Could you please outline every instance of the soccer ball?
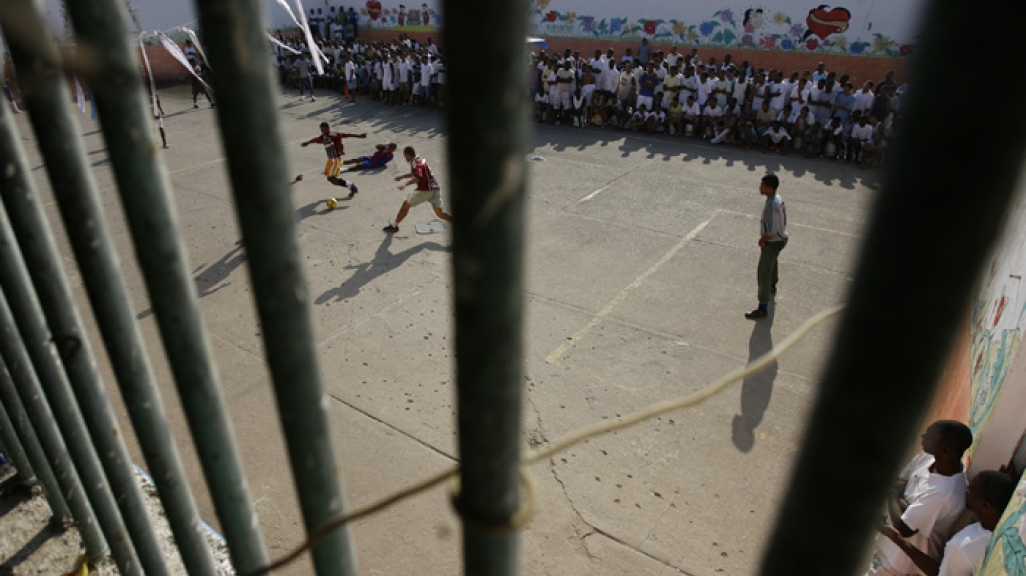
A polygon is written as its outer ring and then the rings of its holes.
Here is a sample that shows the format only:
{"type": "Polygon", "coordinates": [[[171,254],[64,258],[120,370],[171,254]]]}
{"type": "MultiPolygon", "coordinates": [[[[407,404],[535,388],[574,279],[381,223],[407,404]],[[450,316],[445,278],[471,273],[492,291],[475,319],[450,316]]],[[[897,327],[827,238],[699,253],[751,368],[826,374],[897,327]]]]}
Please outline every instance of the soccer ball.
{"type": "Polygon", "coordinates": [[[326,201],[326,206],[327,206],[329,210],[334,210],[338,205],[338,201],[334,198],[328,198],[326,201]]]}

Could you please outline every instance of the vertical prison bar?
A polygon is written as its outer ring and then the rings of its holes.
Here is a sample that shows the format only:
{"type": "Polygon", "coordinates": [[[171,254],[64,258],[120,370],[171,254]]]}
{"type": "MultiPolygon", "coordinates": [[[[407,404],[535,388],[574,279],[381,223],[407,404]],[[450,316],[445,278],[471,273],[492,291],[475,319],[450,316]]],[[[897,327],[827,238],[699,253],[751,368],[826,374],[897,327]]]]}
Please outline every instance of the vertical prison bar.
{"type": "MultiPolygon", "coordinates": [[[[93,357],[90,345],[65,275],[47,230],[31,226],[29,221],[15,214],[11,221],[43,312],[54,338],[63,366],[111,490],[144,572],[152,576],[165,576],[169,574],[127,450],[93,357]]],[[[14,63],[21,71],[20,84],[52,185],[60,200],[69,195],[79,196],[94,187],[81,147],[80,130],[69,111],[70,94],[55,43],[49,33],[41,5],[34,0],[8,0],[2,23],[14,63]],[[16,10],[19,14],[15,33],[15,21],[7,16],[16,10]]],[[[17,193],[24,199],[25,190],[14,181],[4,192],[4,202],[14,201],[17,193]]],[[[93,249],[91,245],[77,246],[80,251],[93,249]]]]}
{"type": "MultiPolygon", "coordinates": [[[[56,348],[61,345],[74,354],[82,343],[74,335],[57,342],[49,330],[12,232],[5,210],[0,210],[0,284],[19,334],[41,384],[44,392],[93,509],[122,574],[143,574],[131,536],[126,529],[100,460],[79,406],[72,391],[56,348]]],[[[26,100],[32,104],[26,90],[26,100]]],[[[9,337],[18,338],[13,332],[9,337]]]]}
{"type": "Polygon", "coordinates": [[[527,77],[524,71],[527,3],[523,1],[473,3],[472,11],[466,1],[445,1],[446,27],[444,39],[449,82],[446,109],[450,185],[453,208],[453,271],[461,492],[456,505],[463,519],[464,571],[470,576],[511,576],[517,573],[517,533],[509,524],[520,506],[519,481],[521,431],[524,240],[525,234],[527,115],[527,77]],[[478,91],[481,85],[489,88],[484,98],[478,91]],[[503,23],[495,26],[480,26],[480,22],[503,23]]]}
{"type": "Polygon", "coordinates": [[[5,297],[0,297],[0,351],[5,369],[11,376],[10,382],[0,378],[0,397],[6,406],[16,406],[19,400],[24,408],[53,472],[63,497],[78,528],[88,556],[95,561],[102,559],[108,548],[100,525],[58,425],[54,414],[41,387],[19,334],[5,297]],[[17,398],[11,396],[8,384],[13,384],[17,391],[17,398]]]}
{"type": "Polygon", "coordinates": [[[73,522],[74,518],[62,491],[53,468],[47,460],[46,454],[22,402],[18,396],[12,377],[0,358],[0,403],[4,407],[11,424],[12,431],[20,442],[26,457],[43,489],[57,525],[68,526],[73,522]]]}
{"type": "MultiPolygon", "coordinates": [[[[12,420],[4,406],[4,402],[0,399],[0,448],[10,460],[16,471],[15,481],[23,485],[32,485],[40,481],[24,447],[15,429],[12,420]]],[[[44,484],[44,491],[49,499],[51,494],[44,484]]],[[[17,410],[12,408],[18,418],[24,417],[17,410]]],[[[51,503],[51,508],[56,509],[55,505],[51,503]]],[[[0,379],[6,376],[0,374],[0,379]]]]}
{"type": "MultiPolygon", "coordinates": [[[[51,182],[65,226],[124,400],[185,567],[193,576],[213,575],[216,570],[193,497],[183,470],[147,356],[107,228],[98,192],[88,169],[80,156],[47,145],[48,165],[58,167],[64,177],[51,173],[51,182]]],[[[119,5],[109,0],[88,3],[67,2],[66,8],[76,31],[77,53],[81,59],[79,68],[95,93],[123,108],[138,100],[138,69],[119,5]]],[[[4,199],[15,225],[31,230],[48,240],[51,258],[59,259],[48,233],[44,215],[31,182],[26,180],[24,194],[7,194],[4,199]]],[[[138,142],[125,137],[127,124],[120,117],[104,133],[110,155],[117,149],[138,146],[138,142]]],[[[135,125],[136,132],[146,133],[146,125],[135,125]]]]}
{"type": "MultiPolygon", "coordinates": [[[[273,378],[276,400],[307,534],[345,509],[321,381],[309,305],[308,288],[303,273],[278,114],[277,94],[265,32],[264,4],[257,0],[205,0],[195,2],[203,30],[218,31],[206,37],[214,91],[218,99],[217,115],[223,135],[241,134],[255,125],[261,125],[262,138],[227,138],[225,147],[235,204],[241,228],[269,367],[273,378]]],[[[333,532],[311,551],[315,568],[319,576],[348,576],[356,574],[356,561],[347,527],[333,532]]]]}
{"type": "Polygon", "coordinates": [[[1012,112],[1026,109],[1026,81],[1021,74],[1006,74],[1017,66],[1020,53],[1008,50],[1002,39],[1015,37],[1021,17],[1026,17],[1026,3],[1011,3],[998,21],[972,4],[958,0],[934,0],[921,23],[922,40],[914,70],[916,82],[906,107],[901,135],[891,150],[884,182],[861,249],[847,309],[836,340],[789,488],[762,566],[763,576],[791,576],[799,559],[803,576],[822,576],[861,573],[867,537],[927,406],[947,353],[986,258],[1001,229],[1021,169],[1026,138],[1026,116],[1012,112]],[[963,95],[950,88],[950,70],[970,69],[986,78],[996,73],[1006,80],[1001,106],[963,107],[963,95]],[[981,127],[984,136],[954,150],[948,124],[937,120],[957,108],[966,126],[981,127]],[[959,41],[964,30],[986,27],[990,33],[970,47],[959,41]],[[813,517],[816,530],[807,530],[813,517]],[[829,501],[829,514],[821,513],[829,501]]]}

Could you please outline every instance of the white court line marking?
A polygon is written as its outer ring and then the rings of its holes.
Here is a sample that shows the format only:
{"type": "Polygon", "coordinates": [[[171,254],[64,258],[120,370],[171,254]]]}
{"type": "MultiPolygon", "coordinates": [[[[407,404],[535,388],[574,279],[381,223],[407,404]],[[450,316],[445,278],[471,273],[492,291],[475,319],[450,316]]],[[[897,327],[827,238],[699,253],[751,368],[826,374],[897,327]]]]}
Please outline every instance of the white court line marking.
{"type": "Polygon", "coordinates": [[[615,297],[585,326],[570,338],[550,353],[546,358],[547,363],[553,364],[606,317],[610,314],[626,299],[629,294],[639,287],[689,243],[718,215],[721,210],[717,209],[709,218],[698,225],[693,229],[655,263],[626,287],[615,297]]]}
{"type": "Polygon", "coordinates": [[[601,193],[608,189],[619,180],[627,176],[639,168],[640,166],[632,169],[611,180],[608,184],[597,190],[583,197],[577,201],[578,205],[591,200],[601,193]]]}

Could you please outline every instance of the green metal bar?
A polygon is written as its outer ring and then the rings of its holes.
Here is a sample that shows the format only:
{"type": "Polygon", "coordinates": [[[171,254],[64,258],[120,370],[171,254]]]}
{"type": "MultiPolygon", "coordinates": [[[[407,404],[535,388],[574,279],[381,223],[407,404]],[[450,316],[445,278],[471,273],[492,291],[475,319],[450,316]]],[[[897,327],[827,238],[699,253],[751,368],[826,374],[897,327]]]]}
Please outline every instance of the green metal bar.
{"type": "MultiPolygon", "coordinates": [[[[228,417],[227,411],[202,324],[194,284],[180,237],[166,172],[159,166],[152,153],[151,135],[152,115],[146,103],[141,79],[134,75],[126,76],[123,47],[116,52],[105,54],[86,53],[94,60],[82,63],[81,69],[88,75],[97,74],[89,65],[111,66],[111,77],[92,85],[124,211],[167,355],[203,470],[236,570],[242,573],[250,572],[268,563],[268,556],[261,537],[228,417]]],[[[93,3],[88,3],[84,8],[93,10],[93,3]]]]}
{"type": "MultiPolygon", "coordinates": [[[[79,140],[65,137],[79,130],[62,103],[61,85],[48,87],[59,99],[36,103],[36,112],[46,119],[47,129],[37,131],[58,206],[132,423],[156,486],[183,562],[190,574],[200,576],[216,574],[216,568],[171,432],[118,264],[94,181],[81,153],[79,140]]],[[[85,67],[87,83],[105,94],[123,94],[124,79],[137,77],[118,5],[110,1],[89,3],[69,2],[65,6],[76,27],[79,52],[104,55],[103,67],[85,67]]],[[[34,247],[33,272],[60,261],[36,189],[23,161],[17,171],[5,175],[8,185],[2,189],[4,202],[27,259],[30,246],[34,247]]],[[[20,144],[13,129],[7,134],[0,134],[0,154],[22,159],[20,144]]],[[[145,522],[146,507],[128,503],[145,522]]],[[[147,574],[153,573],[146,563],[142,545],[136,544],[147,574]]],[[[136,487],[133,470],[128,469],[126,478],[136,487]]],[[[136,529],[129,523],[134,539],[136,529]]],[[[127,523],[129,516],[122,507],[127,523]]],[[[155,539],[152,544],[160,551],[155,539]]]]}
{"type": "Polygon", "coordinates": [[[914,72],[915,86],[903,108],[902,132],[891,149],[886,172],[863,243],[847,310],[841,324],[795,468],[760,573],[767,576],[863,574],[866,542],[879,518],[879,510],[918,429],[962,319],[1007,216],[1026,152],[1026,116],[1010,112],[1026,109],[1026,79],[1004,73],[1019,65],[1019,52],[1006,50],[1002,40],[1018,33],[1020,17],[1026,17],[1026,3],[1008,4],[1012,11],[995,20],[977,6],[962,0],[935,0],[923,21],[914,72]],[[971,69],[982,78],[998,74],[1007,79],[1001,106],[964,107],[962,94],[950,88],[950,70],[971,69]],[[959,108],[961,123],[978,128],[979,136],[953,156],[948,126],[938,118],[959,108]],[[964,31],[988,28],[988,36],[968,46],[958,40],[964,31]]]}
{"type": "Polygon", "coordinates": [[[519,505],[522,386],[523,285],[526,188],[525,150],[528,134],[526,77],[524,73],[527,2],[520,0],[505,2],[474,2],[451,0],[445,1],[446,26],[445,41],[450,95],[447,103],[449,176],[453,209],[453,269],[456,320],[455,333],[457,378],[461,493],[457,504],[463,518],[465,573],[474,576],[509,576],[516,575],[517,533],[508,526],[519,505]],[[490,98],[480,99],[479,86],[488,86],[490,98]],[[502,26],[480,26],[480,22],[502,22],[502,26]]]}
{"type": "MultiPolygon", "coordinates": [[[[107,551],[107,545],[90,501],[58,426],[57,421],[37,378],[5,297],[0,296],[0,353],[5,374],[9,372],[11,379],[0,378],[0,399],[7,407],[14,406],[20,401],[56,478],[60,493],[75,521],[88,555],[94,561],[100,561],[107,551]],[[12,396],[11,381],[18,392],[12,396]]],[[[126,539],[127,535],[122,532],[111,532],[117,538],[126,539]]]]}
{"type": "MultiPolygon", "coordinates": [[[[225,149],[262,330],[268,363],[273,377],[278,408],[307,533],[345,508],[320,378],[306,283],[304,277],[278,116],[277,93],[265,37],[264,4],[259,0],[205,0],[195,2],[203,30],[218,31],[207,36],[214,91],[218,94],[218,116],[222,132],[232,144],[225,149]],[[253,125],[260,125],[262,138],[233,138],[250,130],[253,125]]],[[[347,576],[356,574],[356,559],[347,528],[333,532],[312,551],[315,570],[321,576],[347,576]]]]}
{"type": "MultiPolygon", "coordinates": [[[[25,456],[42,488],[53,513],[56,523],[62,526],[70,525],[75,519],[65,499],[54,471],[47,460],[45,452],[18,395],[12,377],[0,358],[0,405],[5,406],[5,415],[10,421],[11,430],[17,437],[23,449],[25,456]]],[[[105,548],[101,537],[99,541],[101,555],[105,548]]]]}
{"type": "Polygon", "coordinates": [[[0,448],[10,459],[17,473],[15,477],[16,481],[24,485],[32,485],[38,482],[35,471],[19,438],[12,421],[4,407],[4,403],[0,400],[0,448]]]}
{"type": "MultiPolygon", "coordinates": [[[[124,523],[145,573],[154,576],[170,576],[125,444],[94,360],[93,354],[58,255],[46,230],[16,220],[25,213],[14,214],[18,241],[41,306],[56,341],[61,358],[67,377],[124,523]]],[[[55,192],[60,190],[64,196],[81,194],[92,186],[79,139],[73,136],[82,132],[71,118],[67,104],[71,98],[56,47],[48,33],[42,6],[33,0],[7,0],[0,17],[14,63],[21,70],[20,85],[55,192]],[[17,34],[12,36],[10,12],[19,11],[17,34]]],[[[13,182],[5,188],[4,202],[16,200],[15,194],[24,194],[25,189],[13,182]]],[[[78,246],[82,250],[92,250],[93,246],[78,246]]],[[[17,318],[17,302],[11,302],[17,318]]]]}

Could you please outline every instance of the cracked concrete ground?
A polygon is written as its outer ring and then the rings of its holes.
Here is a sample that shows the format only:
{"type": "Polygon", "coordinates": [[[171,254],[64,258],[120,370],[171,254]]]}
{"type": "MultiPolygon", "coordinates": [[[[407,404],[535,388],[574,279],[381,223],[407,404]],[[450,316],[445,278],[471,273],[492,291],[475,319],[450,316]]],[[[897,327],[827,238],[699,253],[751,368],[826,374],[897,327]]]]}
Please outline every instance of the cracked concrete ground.
{"type": "MultiPolygon", "coordinates": [[[[814,314],[843,301],[873,193],[873,175],[842,164],[740,151],[669,137],[652,138],[603,130],[537,127],[531,151],[526,303],[524,448],[543,446],[581,427],[698,390],[764,352],[814,314]],[[793,237],[781,258],[781,289],[771,318],[755,325],[741,316],[754,306],[758,220],[762,206],[758,181],[768,170],[780,174],[793,237]]],[[[291,95],[282,101],[281,119],[290,167],[306,179],[292,187],[339,466],[349,504],[364,504],[452,464],[456,457],[448,235],[418,236],[412,226],[434,216],[417,207],[394,237],[380,233],[403,199],[392,180],[402,167],[350,174],[361,193],[328,213],[322,200],[341,193],[318,176],[325,160],[319,147],[299,148],[323,120],[347,132],[368,132],[368,140],[345,140],[349,156],[369,153],[376,142],[414,145],[447,183],[444,132],[439,114],[362,102],[345,106],[332,96],[301,104],[291,95]]],[[[520,539],[523,575],[753,575],[794,459],[835,324],[831,322],[817,329],[776,365],[700,405],[582,444],[530,468],[539,485],[539,511],[520,539]]],[[[157,150],[168,168],[213,350],[267,545],[275,558],[302,541],[302,526],[277,420],[220,143],[212,109],[193,110],[185,87],[162,91],[170,150],[157,150]]],[[[452,574],[460,572],[460,529],[441,487],[352,526],[362,574],[452,574]]],[[[82,129],[126,277],[188,472],[204,519],[219,528],[177,398],[115,193],[98,125],[83,118],[82,129]]],[[[26,116],[17,118],[36,177],[48,202],[51,196],[26,116]]],[[[93,321],[62,231],[59,239],[87,323],[93,321]]],[[[100,353],[100,367],[111,390],[116,388],[105,357],[100,353]]],[[[307,560],[279,573],[309,574],[307,560]]],[[[136,462],[145,465],[133,438],[128,435],[136,462]]],[[[60,229],[56,208],[49,206],[51,222],[60,229]]],[[[93,329],[94,350],[103,350],[93,329]]]]}

